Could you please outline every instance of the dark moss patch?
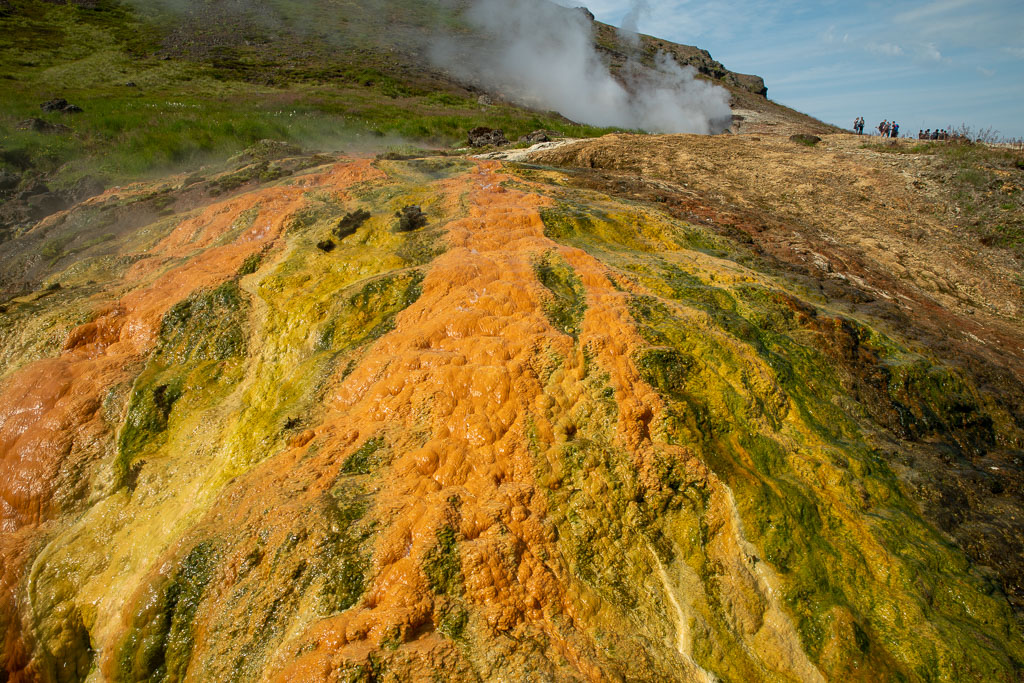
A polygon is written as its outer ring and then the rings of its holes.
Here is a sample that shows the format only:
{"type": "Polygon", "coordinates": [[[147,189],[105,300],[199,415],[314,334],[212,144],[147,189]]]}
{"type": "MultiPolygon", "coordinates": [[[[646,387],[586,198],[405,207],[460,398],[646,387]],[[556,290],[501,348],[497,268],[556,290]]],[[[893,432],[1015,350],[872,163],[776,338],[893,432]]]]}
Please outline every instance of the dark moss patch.
{"type": "Polygon", "coordinates": [[[260,251],[249,256],[244,260],[238,271],[238,276],[242,277],[256,273],[261,265],[265,255],[265,251],[260,251]]]}
{"type": "Polygon", "coordinates": [[[369,439],[346,459],[342,467],[342,472],[346,474],[355,474],[359,475],[372,473],[378,463],[379,459],[375,455],[385,444],[384,440],[379,437],[369,439]]]}
{"type": "Polygon", "coordinates": [[[162,443],[174,407],[183,397],[190,386],[210,386],[222,381],[223,368],[226,361],[244,356],[246,351],[245,322],[247,318],[247,305],[235,280],[214,289],[198,293],[172,307],[162,319],[157,347],[142,373],[135,382],[118,439],[118,462],[124,477],[130,474],[133,458],[162,443]]]}
{"type": "Polygon", "coordinates": [[[353,349],[375,340],[392,330],[397,314],[415,302],[421,294],[421,283],[424,276],[420,271],[407,271],[371,280],[357,292],[342,300],[337,313],[320,331],[316,344],[316,349],[322,351],[330,350],[345,351],[353,349]]]}
{"type": "Polygon", "coordinates": [[[366,574],[370,565],[370,556],[362,548],[371,535],[374,526],[363,521],[369,507],[369,498],[360,487],[340,483],[331,492],[334,504],[329,511],[329,519],[333,520],[327,546],[327,554],[322,571],[325,580],[321,596],[322,607],[328,614],[343,611],[356,604],[366,589],[366,574]]]}
{"type": "Polygon", "coordinates": [[[156,359],[167,364],[185,364],[197,361],[219,361],[245,354],[246,340],[243,326],[245,303],[237,282],[230,281],[212,290],[201,292],[173,306],[162,320],[156,359]]]}
{"type": "Polygon", "coordinates": [[[803,133],[790,136],[790,141],[791,141],[800,145],[809,147],[813,147],[821,142],[821,138],[815,135],[803,133]]]}
{"type": "Polygon", "coordinates": [[[461,559],[459,554],[456,529],[450,525],[446,525],[437,530],[436,535],[437,543],[428,554],[424,563],[423,568],[432,591],[440,595],[459,595],[462,591],[462,580],[461,559]]]}
{"type": "Polygon", "coordinates": [[[460,605],[453,605],[440,612],[437,627],[438,631],[448,638],[454,640],[462,640],[464,636],[464,632],[469,620],[469,614],[467,610],[460,605]]]}
{"type": "Polygon", "coordinates": [[[169,416],[174,404],[182,395],[183,378],[174,378],[171,382],[138,387],[133,393],[119,441],[119,448],[123,458],[130,460],[134,454],[141,451],[154,436],[166,430],[169,416]]]}
{"type": "Polygon", "coordinates": [[[266,161],[261,161],[249,165],[238,171],[221,176],[208,183],[208,192],[214,196],[233,191],[251,182],[270,182],[289,175],[294,171],[266,161]]]}
{"type": "Polygon", "coordinates": [[[555,252],[549,251],[534,263],[534,269],[538,279],[550,293],[551,297],[544,303],[544,310],[549,320],[556,329],[575,338],[579,335],[586,306],[586,293],[581,281],[570,265],[555,252]]]}
{"type": "Polygon", "coordinates": [[[395,232],[410,232],[415,231],[426,226],[429,221],[419,206],[415,205],[405,206],[400,212],[395,213],[398,221],[395,227],[395,232]]]}
{"type": "Polygon", "coordinates": [[[194,620],[207,585],[212,578],[217,556],[211,541],[195,546],[178,565],[173,575],[150,588],[152,599],[141,601],[140,610],[132,618],[130,630],[118,646],[117,655],[117,679],[121,681],[183,681],[191,659],[194,642],[194,620]]]}
{"type": "Polygon", "coordinates": [[[356,211],[348,213],[344,216],[332,230],[334,237],[341,240],[353,234],[371,217],[370,213],[362,209],[357,209],[356,211]]]}

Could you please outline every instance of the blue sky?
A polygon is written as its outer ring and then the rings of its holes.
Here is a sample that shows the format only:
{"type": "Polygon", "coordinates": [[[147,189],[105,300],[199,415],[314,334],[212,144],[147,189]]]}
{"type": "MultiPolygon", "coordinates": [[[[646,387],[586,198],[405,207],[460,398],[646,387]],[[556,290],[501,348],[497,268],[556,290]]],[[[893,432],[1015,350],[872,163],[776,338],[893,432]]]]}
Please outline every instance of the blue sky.
{"type": "MultiPolygon", "coordinates": [[[[996,128],[1004,137],[1024,138],[1024,0],[956,0],[885,2],[826,1],[815,3],[790,1],[736,0],[701,2],[682,0],[650,0],[638,23],[640,32],[706,49],[730,70],[764,76],[771,99],[837,125],[849,127],[856,116],[864,116],[870,129],[884,118],[900,122],[902,131],[916,135],[918,129],[966,125],[975,129],[996,128]]],[[[587,5],[599,20],[619,26],[632,5],[630,0],[559,1],[568,5],[587,5]]]]}

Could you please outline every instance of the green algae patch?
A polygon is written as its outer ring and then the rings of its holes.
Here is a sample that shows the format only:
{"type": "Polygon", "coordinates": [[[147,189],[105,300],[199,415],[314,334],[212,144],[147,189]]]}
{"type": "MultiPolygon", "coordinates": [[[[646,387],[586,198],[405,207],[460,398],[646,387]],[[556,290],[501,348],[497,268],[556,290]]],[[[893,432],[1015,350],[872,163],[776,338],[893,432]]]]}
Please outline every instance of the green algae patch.
{"type": "Polygon", "coordinates": [[[237,275],[240,277],[251,275],[257,272],[265,260],[267,250],[264,249],[247,257],[239,268],[237,275]]]}
{"type": "Polygon", "coordinates": [[[244,305],[242,294],[236,282],[230,281],[213,290],[197,294],[173,306],[164,317],[161,325],[159,346],[155,357],[159,363],[184,365],[191,362],[219,361],[244,355],[246,343],[242,316],[244,305]]]}
{"type": "Polygon", "coordinates": [[[668,251],[691,250],[717,257],[728,257],[733,251],[727,242],[699,227],[676,221],[657,211],[623,203],[601,203],[583,204],[562,200],[554,207],[542,209],[541,214],[546,236],[557,242],[574,246],[601,257],[632,252],[655,254],[668,251]]]}
{"type": "Polygon", "coordinates": [[[402,160],[382,159],[377,161],[375,165],[387,174],[389,178],[407,185],[423,185],[461,175],[473,169],[475,165],[469,160],[459,157],[445,157],[431,156],[429,157],[402,160]]]}
{"type": "Polygon", "coordinates": [[[329,518],[333,521],[326,545],[327,551],[320,573],[325,577],[320,596],[322,611],[329,614],[343,611],[355,605],[365,591],[371,556],[362,548],[371,537],[375,527],[373,523],[363,521],[369,508],[369,497],[361,487],[343,483],[335,486],[331,493],[336,504],[330,508],[329,518]]]}
{"type": "Polygon", "coordinates": [[[461,560],[458,549],[457,534],[455,528],[449,525],[445,525],[436,531],[436,545],[432,548],[424,562],[423,569],[428,579],[431,590],[438,594],[445,595],[459,595],[462,591],[462,577],[461,560]]]}
{"type": "Polygon", "coordinates": [[[422,566],[431,590],[435,595],[434,608],[434,620],[437,630],[448,639],[456,641],[464,640],[465,632],[470,620],[470,614],[464,601],[464,583],[457,531],[451,524],[446,524],[436,531],[436,545],[427,553],[422,566]]]}
{"type": "Polygon", "coordinates": [[[577,338],[580,332],[584,313],[586,309],[586,296],[584,287],[578,276],[569,264],[555,252],[549,250],[534,262],[534,270],[539,282],[550,292],[550,298],[544,302],[544,311],[552,325],[564,334],[577,338]]]}
{"type": "Polygon", "coordinates": [[[172,575],[149,586],[138,603],[142,608],[133,615],[129,632],[118,646],[116,679],[120,681],[184,681],[191,659],[194,642],[194,624],[198,608],[206,588],[212,577],[217,558],[213,543],[206,542],[198,545],[179,563],[172,575]]]}
{"type": "Polygon", "coordinates": [[[344,298],[332,319],[321,329],[315,344],[315,349],[342,351],[353,349],[375,340],[394,329],[396,315],[413,304],[422,293],[421,284],[424,277],[422,271],[414,270],[388,275],[371,280],[354,293],[344,298]]]}
{"type": "Polygon", "coordinates": [[[175,405],[187,395],[208,403],[221,396],[239,377],[238,360],[245,356],[247,343],[245,327],[249,309],[236,282],[230,281],[215,289],[197,293],[172,307],[163,317],[157,346],[145,368],[135,382],[118,439],[118,462],[123,474],[128,472],[133,460],[163,443],[175,405]]]}
{"type": "MultiPolygon", "coordinates": [[[[748,539],[780,577],[782,603],[793,618],[802,647],[826,675],[838,675],[859,663],[895,679],[948,679],[956,672],[997,679],[1019,666],[1019,648],[1012,646],[1012,621],[994,588],[969,570],[965,559],[922,520],[884,459],[867,442],[863,422],[877,419],[898,438],[939,439],[962,452],[976,456],[999,441],[991,409],[954,372],[917,359],[861,323],[827,316],[786,292],[761,285],[742,268],[714,260],[729,255],[713,237],[653,214],[620,233],[626,213],[607,204],[583,208],[564,203],[544,212],[545,232],[553,240],[582,248],[624,274],[621,278],[656,295],[630,297],[630,311],[641,337],[650,345],[632,359],[642,378],[662,396],[666,406],[649,424],[652,441],[694,451],[734,492],[748,539]],[[881,562],[888,578],[883,586],[874,575],[881,562]],[[983,647],[966,645],[984,630],[983,647]],[[907,635],[914,618],[928,625],[907,635]],[[957,595],[957,601],[939,601],[939,596],[957,595]],[[651,237],[652,224],[662,233],[651,237]]],[[[708,602],[693,645],[696,660],[718,674],[739,679],[761,679],[757,662],[740,657],[724,662],[719,653],[743,651],[726,610],[720,571],[707,559],[707,496],[668,458],[656,464],[661,491],[644,490],[630,519],[649,520],[649,510],[669,518],[640,526],[666,568],[677,572],[684,562],[702,586],[708,602]]],[[[629,559],[624,550],[595,546],[624,532],[619,527],[591,536],[586,523],[604,514],[625,516],[604,465],[577,442],[558,446],[558,473],[538,475],[538,481],[556,483],[553,507],[568,522],[559,525],[560,543],[578,578],[624,612],[645,608],[642,594],[634,605],[619,586],[637,585],[651,568],[649,557],[629,559]],[[601,513],[573,506],[561,491],[585,488],[563,480],[578,470],[602,481],[601,513]],[[634,565],[638,576],[621,584],[604,574],[610,562],[619,573],[634,565]]],[[[592,441],[594,429],[578,425],[576,433],[592,441]]]]}
{"type": "Polygon", "coordinates": [[[370,474],[380,465],[380,458],[376,454],[386,444],[380,436],[369,439],[355,451],[347,457],[342,466],[342,474],[361,475],[370,474]]]}
{"type": "MultiPolygon", "coordinates": [[[[880,358],[893,350],[855,323],[827,318],[779,293],[742,286],[727,293],[662,265],[659,291],[677,302],[671,306],[653,297],[634,297],[630,308],[642,337],[652,345],[633,359],[643,378],[663,396],[667,404],[656,431],[669,443],[698,448],[705,461],[734,489],[748,533],[785,585],[783,597],[808,655],[827,669],[840,661],[865,661],[896,676],[929,678],[937,671],[999,672],[1015,667],[1004,647],[952,647],[984,624],[1006,620],[977,577],[946,575],[944,568],[962,565],[964,560],[925,524],[902,494],[895,476],[864,442],[858,421],[900,401],[914,406],[911,417],[931,434],[953,432],[952,418],[936,419],[937,414],[968,415],[954,427],[984,443],[989,425],[978,413],[970,392],[943,369],[896,365],[900,374],[889,374],[880,358]],[[884,390],[859,396],[875,399],[871,405],[835,401],[836,396],[849,395],[870,372],[882,372],[884,390]],[[875,584],[863,549],[872,548],[886,560],[886,586],[875,584]],[[848,509],[871,514],[853,526],[836,508],[836,498],[848,509]],[[958,595],[959,605],[938,603],[936,584],[958,595]],[[909,624],[891,614],[914,615],[929,627],[908,633],[909,624]],[[799,428],[786,424],[787,406],[795,407],[799,428]],[[827,495],[821,478],[830,480],[827,495]],[[846,350],[837,360],[835,349],[846,350]]],[[[715,573],[697,561],[693,566],[713,596],[715,573]]]]}
{"type": "MultiPolygon", "coordinates": [[[[593,655],[603,668],[626,680],[669,680],[679,677],[678,654],[674,647],[673,617],[667,613],[663,586],[658,582],[651,546],[664,547],[666,559],[672,556],[671,544],[665,543],[658,526],[667,509],[666,500],[684,501],[694,493],[694,481],[669,458],[659,458],[659,476],[668,482],[662,491],[641,483],[636,461],[615,440],[618,411],[608,373],[595,362],[586,346],[567,365],[580,364],[583,395],[568,414],[553,411],[543,417],[556,423],[553,443],[541,440],[534,428],[529,434],[536,465],[536,481],[546,489],[550,522],[557,530],[557,554],[569,573],[573,593],[582,596],[592,620],[587,626],[587,637],[593,641],[593,655]]],[[[547,387],[556,393],[559,374],[554,374],[547,387]]]]}

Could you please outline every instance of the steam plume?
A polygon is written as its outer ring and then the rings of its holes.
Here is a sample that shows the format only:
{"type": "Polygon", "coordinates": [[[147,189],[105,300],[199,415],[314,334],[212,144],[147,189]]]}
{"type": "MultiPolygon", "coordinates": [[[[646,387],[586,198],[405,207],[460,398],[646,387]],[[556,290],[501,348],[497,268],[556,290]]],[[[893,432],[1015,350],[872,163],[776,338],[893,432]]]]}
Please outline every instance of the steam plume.
{"type": "Polygon", "coordinates": [[[651,9],[650,4],[647,0],[632,0],[629,12],[623,17],[619,33],[620,37],[634,46],[639,46],[640,42],[639,33],[639,22],[641,18],[649,14],[651,9]]]}
{"type": "MultiPolygon", "coordinates": [[[[508,98],[540,108],[554,110],[573,120],[593,125],[637,129],[665,133],[720,133],[731,124],[728,91],[697,78],[695,68],[681,66],[668,54],[658,54],[653,69],[632,61],[620,71],[621,82],[614,77],[594,47],[591,23],[585,14],[542,0],[476,0],[465,16],[472,26],[489,34],[490,42],[484,45],[455,40],[442,41],[431,51],[434,62],[460,78],[500,91],[508,98]]],[[[647,4],[640,0],[627,17],[634,25],[647,4]]]]}

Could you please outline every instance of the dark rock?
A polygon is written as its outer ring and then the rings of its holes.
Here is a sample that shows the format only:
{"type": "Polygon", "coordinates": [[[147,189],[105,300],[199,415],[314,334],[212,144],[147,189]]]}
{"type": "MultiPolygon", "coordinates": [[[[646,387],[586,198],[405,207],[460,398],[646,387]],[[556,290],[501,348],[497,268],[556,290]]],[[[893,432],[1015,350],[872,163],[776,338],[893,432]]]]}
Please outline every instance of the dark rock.
{"type": "Polygon", "coordinates": [[[336,246],[332,239],[327,239],[318,242],[316,246],[320,250],[328,253],[334,250],[336,246]]]}
{"type": "Polygon", "coordinates": [[[756,95],[767,98],[767,88],[762,77],[753,75],[734,73],[729,73],[726,80],[756,95]]]}
{"type": "Polygon", "coordinates": [[[401,212],[396,213],[396,217],[400,218],[396,231],[399,232],[410,232],[423,227],[427,224],[427,218],[418,205],[411,205],[403,208],[401,212]]]}
{"type": "Polygon", "coordinates": [[[50,191],[46,185],[40,182],[36,181],[27,185],[18,195],[18,200],[26,200],[34,196],[49,193],[50,191]]]}
{"type": "Polygon", "coordinates": [[[519,138],[519,142],[523,143],[536,144],[551,141],[547,131],[541,130],[537,130],[519,138]]]}
{"type": "Polygon", "coordinates": [[[133,81],[128,81],[130,82],[125,83],[125,87],[134,88],[138,88],[137,84],[133,81]]]}
{"type": "Polygon", "coordinates": [[[807,134],[797,134],[790,137],[790,141],[807,146],[814,146],[821,142],[821,138],[815,135],[807,134]]]}
{"type": "Polygon", "coordinates": [[[586,7],[580,6],[582,7],[575,7],[575,11],[582,13],[590,22],[594,22],[596,19],[595,15],[586,7]]]}
{"type": "Polygon", "coordinates": [[[28,204],[32,218],[38,220],[64,209],[72,204],[63,193],[55,192],[46,192],[46,193],[34,195],[28,199],[28,204]]]}
{"type": "Polygon", "coordinates": [[[84,176],[78,180],[70,190],[66,193],[71,200],[75,203],[81,202],[92,197],[100,194],[106,190],[106,183],[102,180],[93,176],[84,176]]]}
{"type": "Polygon", "coordinates": [[[301,148],[286,142],[269,139],[263,139],[251,146],[241,153],[231,158],[229,162],[246,164],[254,162],[267,162],[301,155],[303,152],[301,148]]]}
{"type": "Polygon", "coordinates": [[[12,190],[17,187],[21,180],[21,175],[5,170],[0,170],[0,191],[12,190]]]}
{"type": "Polygon", "coordinates": [[[65,98],[56,98],[43,103],[40,108],[45,112],[49,113],[53,112],[70,113],[79,113],[83,111],[79,106],[69,103],[65,98]]]}
{"type": "Polygon", "coordinates": [[[43,103],[40,108],[45,112],[49,112],[61,111],[69,104],[67,100],[62,98],[57,98],[43,103]]]}
{"type": "Polygon", "coordinates": [[[481,126],[473,129],[469,133],[468,138],[468,142],[471,147],[500,146],[504,146],[510,144],[501,129],[493,129],[481,126]]]}
{"type": "Polygon", "coordinates": [[[353,234],[371,217],[370,213],[364,210],[360,209],[353,212],[346,214],[332,231],[335,237],[340,240],[353,234]]]}
{"type": "Polygon", "coordinates": [[[67,126],[62,124],[52,123],[36,117],[34,117],[20,122],[16,127],[20,130],[27,130],[35,132],[53,134],[70,132],[72,130],[67,126]]]}

